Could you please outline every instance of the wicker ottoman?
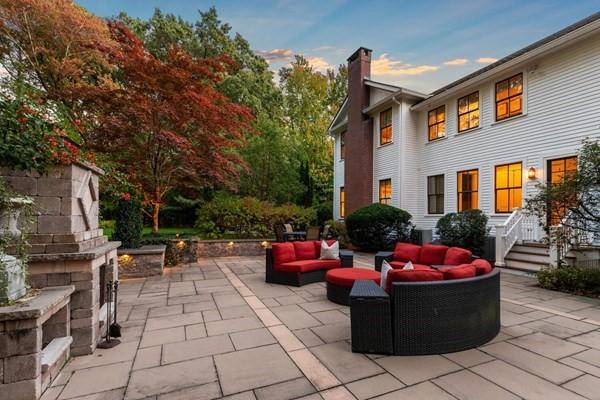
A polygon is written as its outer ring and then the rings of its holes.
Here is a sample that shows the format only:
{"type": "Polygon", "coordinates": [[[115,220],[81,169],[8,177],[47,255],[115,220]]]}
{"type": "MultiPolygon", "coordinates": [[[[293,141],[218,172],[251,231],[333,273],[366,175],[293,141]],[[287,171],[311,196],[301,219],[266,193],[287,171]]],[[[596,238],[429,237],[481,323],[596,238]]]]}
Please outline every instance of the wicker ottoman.
{"type": "Polygon", "coordinates": [[[327,296],[330,301],[344,305],[350,305],[349,296],[355,281],[360,280],[369,280],[379,284],[381,275],[380,272],[368,269],[356,268],[336,268],[328,271],[326,275],[327,289],[327,296]]]}
{"type": "Polygon", "coordinates": [[[350,294],[351,326],[351,340],[353,352],[383,354],[393,354],[392,324],[391,322],[390,301],[388,294],[373,281],[360,281],[356,281],[350,294]]]}

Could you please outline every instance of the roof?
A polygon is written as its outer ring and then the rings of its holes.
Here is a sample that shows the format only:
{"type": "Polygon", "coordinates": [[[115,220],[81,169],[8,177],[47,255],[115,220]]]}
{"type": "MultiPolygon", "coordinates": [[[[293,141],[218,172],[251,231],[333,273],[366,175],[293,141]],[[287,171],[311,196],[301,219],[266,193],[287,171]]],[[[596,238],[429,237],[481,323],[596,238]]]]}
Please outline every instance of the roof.
{"type": "Polygon", "coordinates": [[[392,101],[399,97],[411,97],[416,99],[421,100],[428,98],[430,96],[425,94],[408,89],[404,88],[398,88],[398,89],[374,104],[372,104],[362,110],[363,113],[368,114],[378,110],[392,101]]]}
{"type": "Polygon", "coordinates": [[[365,76],[364,81],[365,85],[391,92],[394,92],[401,88],[398,86],[393,85],[386,83],[375,81],[365,76]]]}

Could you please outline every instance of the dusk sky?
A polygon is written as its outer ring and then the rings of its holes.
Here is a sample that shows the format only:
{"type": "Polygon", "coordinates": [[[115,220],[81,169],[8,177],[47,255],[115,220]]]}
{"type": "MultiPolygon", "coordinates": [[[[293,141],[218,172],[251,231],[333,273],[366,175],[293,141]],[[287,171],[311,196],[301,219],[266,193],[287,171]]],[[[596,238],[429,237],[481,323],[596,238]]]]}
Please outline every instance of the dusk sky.
{"type": "Polygon", "coordinates": [[[199,10],[204,11],[214,4],[221,19],[246,38],[254,49],[266,57],[275,71],[290,61],[294,54],[303,54],[319,71],[342,64],[359,45],[373,49],[372,78],[420,91],[429,92],[587,16],[600,10],[600,0],[500,1],[494,0],[466,1],[364,1],[342,0],[240,0],[224,1],[184,0],[75,0],[80,4],[99,16],[109,17],[124,11],[135,17],[149,18],[157,6],[164,12],[177,14],[191,21],[197,20],[199,10]]]}

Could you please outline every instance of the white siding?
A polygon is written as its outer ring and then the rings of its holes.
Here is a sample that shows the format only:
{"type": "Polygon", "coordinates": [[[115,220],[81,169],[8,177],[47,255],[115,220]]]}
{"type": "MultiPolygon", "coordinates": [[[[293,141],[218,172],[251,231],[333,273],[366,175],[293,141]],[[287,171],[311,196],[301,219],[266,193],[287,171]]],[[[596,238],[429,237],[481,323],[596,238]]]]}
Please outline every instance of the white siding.
{"type": "Polygon", "coordinates": [[[373,189],[373,203],[379,202],[379,180],[391,179],[392,185],[392,206],[400,207],[400,186],[401,188],[399,169],[401,142],[401,115],[400,108],[396,103],[392,107],[392,142],[381,146],[379,132],[380,122],[379,113],[373,114],[373,189]]]}
{"type": "Polygon", "coordinates": [[[340,219],[340,187],[344,187],[344,161],[340,159],[341,150],[340,149],[340,135],[339,133],[334,136],[334,179],[333,202],[333,219],[340,219]]]}
{"type": "Polygon", "coordinates": [[[377,88],[370,86],[369,89],[370,103],[368,104],[373,105],[380,101],[391,94],[392,92],[377,88]]]}

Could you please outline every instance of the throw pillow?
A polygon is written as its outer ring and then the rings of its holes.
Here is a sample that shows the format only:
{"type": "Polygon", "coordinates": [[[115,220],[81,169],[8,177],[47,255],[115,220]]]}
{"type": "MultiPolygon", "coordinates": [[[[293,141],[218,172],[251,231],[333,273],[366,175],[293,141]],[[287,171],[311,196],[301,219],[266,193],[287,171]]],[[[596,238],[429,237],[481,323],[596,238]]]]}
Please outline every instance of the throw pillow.
{"type": "Polygon", "coordinates": [[[382,264],[381,270],[380,287],[384,289],[385,291],[386,287],[386,283],[388,274],[389,271],[394,269],[390,266],[390,265],[385,259],[382,264]]]}
{"type": "Polygon", "coordinates": [[[410,261],[406,263],[402,269],[405,270],[414,270],[414,267],[412,262],[410,261]]]}
{"type": "Polygon", "coordinates": [[[320,259],[326,260],[327,259],[332,259],[334,260],[339,259],[339,242],[337,241],[330,245],[328,245],[326,241],[322,241],[321,246],[320,259]]]}
{"type": "Polygon", "coordinates": [[[288,233],[294,232],[293,231],[293,229],[291,224],[284,224],[285,231],[288,233]]]}

